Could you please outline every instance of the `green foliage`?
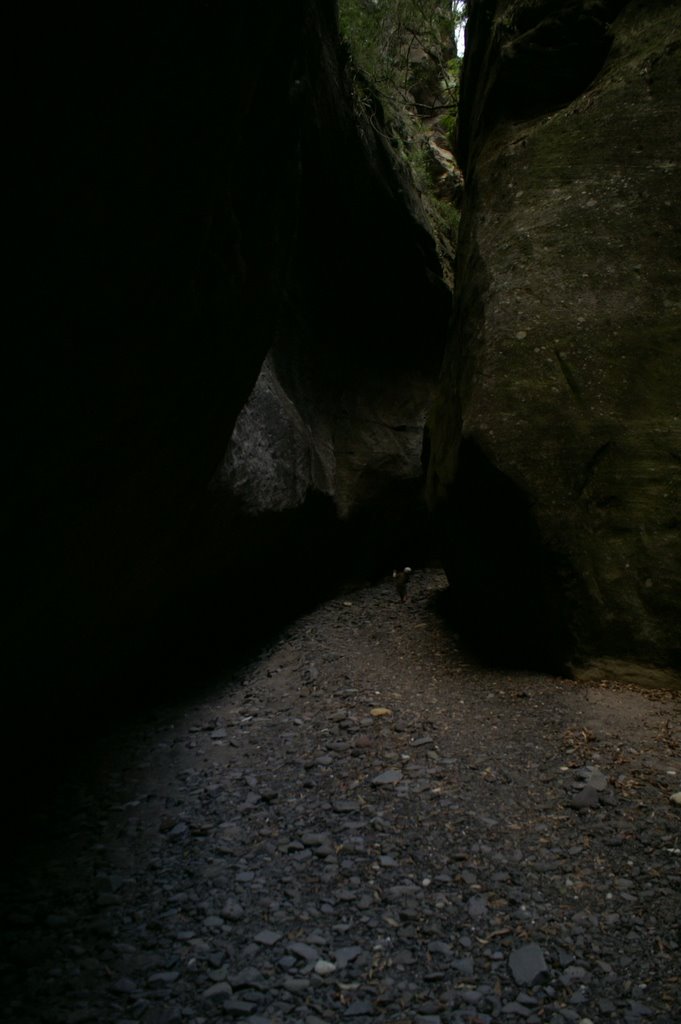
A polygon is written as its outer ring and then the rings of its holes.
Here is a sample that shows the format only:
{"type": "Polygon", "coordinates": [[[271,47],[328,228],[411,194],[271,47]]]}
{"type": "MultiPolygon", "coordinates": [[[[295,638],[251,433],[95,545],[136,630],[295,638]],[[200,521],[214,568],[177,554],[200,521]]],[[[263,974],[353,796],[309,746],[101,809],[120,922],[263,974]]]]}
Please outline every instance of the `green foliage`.
{"type": "Polygon", "coordinates": [[[434,165],[430,141],[434,140],[438,146],[453,150],[461,59],[457,54],[456,38],[465,19],[465,2],[448,0],[339,0],[340,28],[351,55],[351,68],[355,68],[354,87],[356,102],[377,127],[371,112],[377,95],[382,105],[382,129],[409,168],[413,182],[420,195],[442,258],[443,269],[450,263],[458,227],[458,210],[442,194],[442,166],[434,165]]]}
{"type": "Polygon", "coordinates": [[[450,111],[441,116],[441,127],[447,138],[449,146],[453,150],[455,145],[456,129],[457,123],[454,110],[450,111]]]}
{"type": "Polygon", "coordinates": [[[455,247],[457,238],[460,220],[460,210],[447,200],[431,197],[429,211],[431,218],[435,220],[439,229],[452,246],[455,247]]]}
{"type": "MultiPolygon", "coordinates": [[[[464,8],[462,3],[451,4],[450,0],[338,0],[341,32],[349,45],[354,61],[384,98],[418,107],[414,94],[420,84],[418,78],[430,76],[439,83],[446,106],[456,103],[459,68],[459,61],[455,53],[454,36],[464,17],[464,8]]],[[[428,111],[420,110],[421,116],[428,111]]]]}

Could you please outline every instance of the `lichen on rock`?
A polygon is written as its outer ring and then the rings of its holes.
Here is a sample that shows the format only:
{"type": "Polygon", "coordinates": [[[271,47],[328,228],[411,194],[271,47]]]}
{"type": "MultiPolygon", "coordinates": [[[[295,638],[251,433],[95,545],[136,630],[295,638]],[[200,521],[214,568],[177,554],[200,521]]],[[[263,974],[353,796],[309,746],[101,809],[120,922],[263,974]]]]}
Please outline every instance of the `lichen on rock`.
{"type": "Polygon", "coordinates": [[[463,77],[460,150],[468,183],[459,242],[455,329],[431,423],[430,501],[439,522],[452,588],[490,650],[508,651],[507,622],[515,624],[514,654],[591,675],[625,674],[640,681],[671,681],[681,670],[681,405],[681,254],[679,250],[681,85],[678,72],[681,16],[677,5],[664,3],[508,3],[474,0],[470,5],[470,37],[463,77]],[[487,590],[495,596],[490,606],[476,560],[464,557],[467,544],[493,553],[497,536],[508,536],[509,489],[522,499],[527,545],[520,560],[493,560],[487,590]],[[539,610],[527,584],[523,564],[540,576],[546,599],[539,610]],[[460,534],[480,500],[489,504],[469,538],[460,534]],[[469,475],[470,459],[458,457],[473,445],[485,470],[469,475]],[[508,484],[485,492],[484,479],[492,472],[508,484]]]}

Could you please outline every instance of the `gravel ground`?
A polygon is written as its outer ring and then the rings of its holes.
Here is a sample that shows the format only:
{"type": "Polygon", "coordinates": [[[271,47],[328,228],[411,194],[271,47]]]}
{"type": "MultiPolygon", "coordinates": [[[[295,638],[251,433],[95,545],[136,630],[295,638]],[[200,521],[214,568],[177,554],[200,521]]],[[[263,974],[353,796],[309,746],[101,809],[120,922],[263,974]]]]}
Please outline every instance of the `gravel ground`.
{"type": "Polygon", "coordinates": [[[39,843],[4,875],[5,939],[0,957],[3,1014],[14,1024],[247,1021],[256,1024],[383,1021],[437,1024],[650,1022],[676,1024],[681,1020],[681,808],[669,798],[681,789],[681,695],[637,690],[606,681],[596,686],[533,674],[490,672],[466,661],[434,612],[431,598],[446,585],[440,572],[415,573],[408,602],[400,603],[391,581],[335,599],[293,625],[271,649],[190,705],[165,709],[117,732],[101,749],[96,769],[72,784],[46,821],[39,843]]]}

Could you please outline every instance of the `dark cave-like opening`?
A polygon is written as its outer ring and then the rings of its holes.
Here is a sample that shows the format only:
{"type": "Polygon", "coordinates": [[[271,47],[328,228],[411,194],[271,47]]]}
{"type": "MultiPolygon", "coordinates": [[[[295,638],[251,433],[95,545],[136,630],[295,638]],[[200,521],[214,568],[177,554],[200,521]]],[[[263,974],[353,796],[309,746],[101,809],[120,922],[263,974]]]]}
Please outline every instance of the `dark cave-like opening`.
{"type": "Polygon", "coordinates": [[[450,616],[464,641],[486,662],[501,666],[530,668],[558,672],[564,669],[569,658],[571,643],[561,596],[560,567],[542,540],[527,496],[519,486],[493,465],[473,439],[467,438],[461,442],[457,475],[451,513],[446,528],[444,566],[450,581],[450,616]]]}

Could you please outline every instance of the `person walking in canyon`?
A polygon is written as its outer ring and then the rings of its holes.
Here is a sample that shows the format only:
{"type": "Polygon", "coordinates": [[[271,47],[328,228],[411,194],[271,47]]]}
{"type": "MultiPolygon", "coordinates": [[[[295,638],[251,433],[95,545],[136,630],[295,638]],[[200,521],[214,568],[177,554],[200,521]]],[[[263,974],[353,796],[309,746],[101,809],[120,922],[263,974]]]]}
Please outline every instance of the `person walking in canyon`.
{"type": "Polygon", "coordinates": [[[395,584],[401,603],[404,603],[406,597],[408,585],[412,570],[409,566],[402,569],[393,571],[393,576],[395,584]]]}

